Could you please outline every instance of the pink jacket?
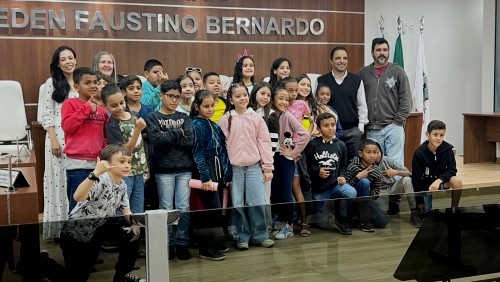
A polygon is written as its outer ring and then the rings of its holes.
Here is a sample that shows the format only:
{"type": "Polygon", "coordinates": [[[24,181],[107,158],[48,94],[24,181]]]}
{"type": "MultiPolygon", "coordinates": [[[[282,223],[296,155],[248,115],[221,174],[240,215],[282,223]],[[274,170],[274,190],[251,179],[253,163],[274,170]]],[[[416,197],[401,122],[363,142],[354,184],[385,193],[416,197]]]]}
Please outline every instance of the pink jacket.
{"type": "Polygon", "coordinates": [[[224,114],[221,118],[218,123],[225,135],[229,159],[231,164],[237,166],[247,166],[252,165],[260,161],[263,170],[273,170],[273,158],[271,146],[271,140],[267,126],[261,116],[252,109],[250,107],[244,114],[240,115],[233,109],[228,113],[224,114]],[[231,123],[229,129],[229,117],[231,117],[231,123]]]}
{"type": "Polygon", "coordinates": [[[295,160],[305,148],[310,140],[310,134],[294,116],[289,111],[284,111],[279,118],[279,146],[284,145],[291,145],[292,149],[292,156],[295,160]],[[292,136],[297,136],[297,140],[292,140],[292,136]]]}

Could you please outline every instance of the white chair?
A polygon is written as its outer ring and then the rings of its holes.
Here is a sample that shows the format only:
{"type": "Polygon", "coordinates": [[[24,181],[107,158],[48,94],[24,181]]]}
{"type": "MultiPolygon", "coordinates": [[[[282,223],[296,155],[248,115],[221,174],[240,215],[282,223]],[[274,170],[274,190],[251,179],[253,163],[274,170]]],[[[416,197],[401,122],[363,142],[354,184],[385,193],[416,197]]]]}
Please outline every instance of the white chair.
{"type": "Polygon", "coordinates": [[[262,81],[269,82],[270,81],[270,77],[264,77],[262,80],[262,81]]]}
{"type": "Polygon", "coordinates": [[[229,77],[225,75],[219,75],[219,77],[221,81],[222,86],[226,89],[228,89],[230,84],[232,83],[233,78],[231,77],[229,77]]]}
{"type": "MultiPolygon", "coordinates": [[[[22,89],[20,83],[16,81],[2,80],[0,82],[0,109],[0,141],[2,144],[0,147],[0,153],[9,153],[16,156],[22,153],[23,150],[28,149],[25,144],[18,146],[17,142],[28,136],[28,146],[31,147],[31,138],[27,121],[24,101],[22,89]]],[[[25,151],[29,154],[28,150],[25,151]]]]}
{"type": "Polygon", "coordinates": [[[147,80],[143,75],[137,75],[141,81],[142,83],[147,80]]]}
{"type": "Polygon", "coordinates": [[[312,73],[308,73],[307,75],[311,81],[311,84],[312,94],[315,95],[315,93],[317,85],[317,78],[321,76],[320,74],[312,73]]]}

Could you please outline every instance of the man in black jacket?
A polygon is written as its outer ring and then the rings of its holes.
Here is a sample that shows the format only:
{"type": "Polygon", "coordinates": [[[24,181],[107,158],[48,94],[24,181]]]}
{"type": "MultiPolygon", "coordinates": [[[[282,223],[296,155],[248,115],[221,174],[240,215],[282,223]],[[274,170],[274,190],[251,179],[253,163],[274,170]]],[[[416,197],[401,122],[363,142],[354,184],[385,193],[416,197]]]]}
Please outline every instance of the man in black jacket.
{"type": "MultiPolygon", "coordinates": [[[[452,149],[452,145],[444,141],[446,126],[442,121],[434,120],[428,124],[426,135],[427,139],[415,152],[413,156],[412,166],[413,170],[412,177],[414,192],[427,191],[433,192],[439,190],[453,189],[452,196],[451,207],[458,207],[461,195],[462,181],[460,177],[456,176],[457,171],[455,157],[452,149]]],[[[416,197],[417,203],[420,210],[423,210],[423,201],[422,197],[416,197]]]]}

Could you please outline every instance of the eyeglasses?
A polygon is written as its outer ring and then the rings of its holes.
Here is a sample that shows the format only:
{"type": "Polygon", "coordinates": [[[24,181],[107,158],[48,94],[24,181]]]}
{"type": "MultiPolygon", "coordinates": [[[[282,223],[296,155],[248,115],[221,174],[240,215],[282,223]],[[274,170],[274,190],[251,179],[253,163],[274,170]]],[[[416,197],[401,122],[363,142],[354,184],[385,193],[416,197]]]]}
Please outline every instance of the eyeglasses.
{"type": "Polygon", "coordinates": [[[181,95],[169,94],[164,94],[168,99],[173,100],[179,100],[181,99],[181,95]]]}
{"type": "Polygon", "coordinates": [[[197,72],[201,75],[202,74],[202,70],[201,68],[193,67],[187,67],[185,70],[185,74],[187,75],[188,73],[193,71],[197,72]]]}

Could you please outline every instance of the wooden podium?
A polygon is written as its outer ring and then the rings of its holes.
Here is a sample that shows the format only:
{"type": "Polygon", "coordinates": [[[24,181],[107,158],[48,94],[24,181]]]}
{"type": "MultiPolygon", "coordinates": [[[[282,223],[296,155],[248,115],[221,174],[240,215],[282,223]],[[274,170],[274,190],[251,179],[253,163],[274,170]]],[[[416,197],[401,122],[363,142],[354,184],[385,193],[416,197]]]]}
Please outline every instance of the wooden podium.
{"type": "Polygon", "coordinates": [[[464,159],[463,157],[464,164],[470,163],[489,162],[496,162],[496,142],[500,142],[500,113],[463,113],[464,119],[464,159]]]}
{"type": "Polygon", "coordinates": [[[7,193],[9,193],[10,199],[10,205],[11,223],[12,225],[25,224],[31,224],[35,223],[38,224],[38,195],[35,171],[35,167],[13,167],[14,170],[18,170],[22,172],[29,184],[29,187],[22,187],[13,192],[6,192],[6,187],[0,187],[0,226],[7,225],[8,223],[7,198],[7,193]]]}
{"type": "Polygon", "coordinates": [[[412,171],[412,161],[413,155],[415,151],[421,144],[421,135],[423,123],[423,113],[417,112],[412,112],[406,120],[405,131],[405,145],[404,149],[405,167],[412,171]]]}

